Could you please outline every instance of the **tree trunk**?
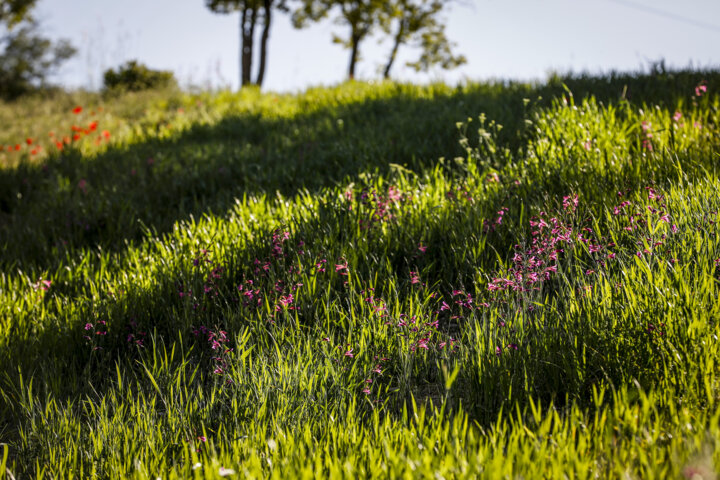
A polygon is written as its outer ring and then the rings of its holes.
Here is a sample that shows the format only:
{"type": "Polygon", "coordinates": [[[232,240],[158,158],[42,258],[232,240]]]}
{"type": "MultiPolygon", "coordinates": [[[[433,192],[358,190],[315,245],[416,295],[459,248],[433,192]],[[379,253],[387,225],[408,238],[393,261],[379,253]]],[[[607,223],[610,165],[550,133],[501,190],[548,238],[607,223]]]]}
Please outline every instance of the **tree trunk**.
{"type": "Polygon", "coordinates": [[[241,32],[242,36],[241,47],[241,86],[245,86],[251,84],[251,75],[253,48],[254,29],[257,17],[257,9],[245,7],[242,11],[241,20],[241,32]]]}
{"type": "Polygon", "coordinates": [[[260,53],[259,68],[256,83],[257,86],[262,86],[266,67],[268,41],[272,16],[271,18],[272,4],[273,0],[264,0],[264,24],[261,38],[260,53]]]}
{"type": "Polygon", "coordinates": [[[348,74],[348,78],[352,81],[355,77],[355,68],[358,56],[360,37],[357,33],[353,33],[351,37],[351,53],[348,74]]]}
{"type": "Polygon", "coordinates": [[[399,46],[402,42],[402,38],[404,34],[405,24],[404,19],[401,19],[399,23],[398,30],[395,36],[393,48],[390,55],[384,71],[384,78],[389,80],[390,76],[390,71],[396,58],[397,53],[399,46]]]}
{"type": "Polygon", "coordinates": [[[239,27],[240,35],[240,50],[239,54],[240,66],[240,85],[241,87],[245,85],[246,73],[247,70],[246,65],[246,58],[245,51],[246,45],[245,26],[247,18],[247,8],[242,8],[240,16],[240,23],[239,27]]]}

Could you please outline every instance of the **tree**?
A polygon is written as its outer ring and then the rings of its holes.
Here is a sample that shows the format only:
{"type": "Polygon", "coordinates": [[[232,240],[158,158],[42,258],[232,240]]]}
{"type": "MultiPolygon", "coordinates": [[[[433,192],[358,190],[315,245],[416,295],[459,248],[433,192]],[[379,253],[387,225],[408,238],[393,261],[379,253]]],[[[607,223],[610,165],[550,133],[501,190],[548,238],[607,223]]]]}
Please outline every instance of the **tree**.
{"type": "Polygon", "coordinates": [[[267,62],[268,44],[273,9],[285,10],[285,0],[205,0],[206,6],[215,13],[227,14],[238,11],[240,12],[240,83],[242,87],[253,83],[261,87],[264,80],[267,62]],[[260,55],[258,72],[255,82],[252,81],[252,71],[255,29],[259,19],[262,21],[262,31],[260,39],[260,55]]]}
{"type": "Polygon", "coordinates": [[[38,25],[31,17],[30,12],[37,0],[0,0],[0,27],[5,31],[0,40],[0,95],[4,98],[13,98],[41,87],[46,87],[47,77],[53,73],[61,64],[77,52],[67,40],[60,40],[56,43],[38,34],[38,25]]]}
{"type": "Polygon", "coordinates": [[[9,29],[23,20],[31,20],[29,13],[32,8],[34,7],[37,0],[0,0],[0,23],[4,23],[7,27],[9,29]]]}
{"type": "Polygon", "coordinates": [[[434,65],[439,65],[445,69],[454,68],[466,62],[465,56],[459,55],[453,55],[452,46],[445,34],[445,28],[439,17],[444,7],[451,0],[395,0],[389,3],[385,11],[389,18],[382,23],[385,27],[386,33],[390,34],[390,25],[395,23],[395,32],[393,36],[393,46],[383,72],[384,78],[389,78],[391,69],[394,63],[400,46],[415,41],[422,51],[420,58],[414,62],[408,62],[407,65],[418,71],[426,71],[434,65]]]}
{"type": "Polygon", "coordinates": [[[344,39],[336,35],[333,36],[333,42],[341,44],[350,50],[350,57],[348,71],[348,79],[354,79],[356,64],[359,59],[359,50],[361,42],[369,36],[377,27],[381,27],[383,22],[389,18],[384,12],[387,8],[388,2],[379,0],[302,0],[302,5],[293,14],[293,23],[298,28],[303,28],[311,21],[318,21],[327,17],[333,9],[339,10],[338,15],[335,19],[337,23],[348,26],[350,30],[349,35],[344,39]]]}

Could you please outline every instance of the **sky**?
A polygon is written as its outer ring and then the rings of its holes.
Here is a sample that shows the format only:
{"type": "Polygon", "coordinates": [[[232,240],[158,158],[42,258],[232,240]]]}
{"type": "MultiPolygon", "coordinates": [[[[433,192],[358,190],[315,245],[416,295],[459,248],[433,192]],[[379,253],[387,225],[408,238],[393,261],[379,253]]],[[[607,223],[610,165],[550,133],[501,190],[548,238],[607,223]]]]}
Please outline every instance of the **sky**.
{"type": "MultiPolygon", "coordinates": [[[[445,14],[447,35],[456,45],[455,51],[466,56],[468,63],[450,72],[438,69],[419,75],[403,63],[417,59],[418,51],[404,46],[392,71],[393,78],[414,82],[443,81],[454,84],[468,80],[510,79],[521,80],[543,80],[551,73],[626,71],[647,70],[652,63],[663,60],[668,67],[720,67],[720,0],[501,0],[457,0],[445,14]]],[[[183,87],[237,88],[239,77],[239,14],[219,15],[208,10],[202,0],[39,0],[35,13],[44,35],[52,39],[67,38],[78,48],[78,55],[63,66],[53,80],[65,86],[97,89],[102,86],[102,72],[134,58],[152,68],[173,71],[183,87]]],[[[337,84],[345,79],[350,52],[331,41],[334,32],[344,37],[348,28],[328,20],[301,30],[293,29],[288,15],[279,13],[273,19],[264,89],[279,92],[300,91],[312,86],[337,84]]],[[[361,44],[361,58],[355,77],[366,80],[377,79],[391,47],[389,40],[376,36],[361,44]]]]}

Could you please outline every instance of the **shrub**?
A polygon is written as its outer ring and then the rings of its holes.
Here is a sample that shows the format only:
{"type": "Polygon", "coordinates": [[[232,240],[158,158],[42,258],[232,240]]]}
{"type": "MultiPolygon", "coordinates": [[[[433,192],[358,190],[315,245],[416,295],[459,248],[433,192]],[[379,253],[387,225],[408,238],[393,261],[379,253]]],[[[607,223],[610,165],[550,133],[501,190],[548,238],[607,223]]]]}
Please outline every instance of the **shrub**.
{"type": "Polygon", "coordinates": [[[177,83],[172,72],[168,71],[153,70],[135,60],[131,60],[118,67],[117,70],[109,69],[104,73],[104,85],[107,90],[141,91],[142,90],[163,88],[176,86],[177,83]]]}

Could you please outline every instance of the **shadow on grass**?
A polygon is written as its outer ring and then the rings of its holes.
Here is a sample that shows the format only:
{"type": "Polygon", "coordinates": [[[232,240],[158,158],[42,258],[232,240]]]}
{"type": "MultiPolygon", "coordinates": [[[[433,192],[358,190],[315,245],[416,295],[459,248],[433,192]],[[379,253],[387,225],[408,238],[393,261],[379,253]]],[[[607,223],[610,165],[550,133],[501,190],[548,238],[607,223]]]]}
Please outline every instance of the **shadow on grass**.
{"type": "Polygon", "coordinates": [[[291,196],[303,188],[312,192],[345,181],[353,181],[363,172],[386,173],[393,162],[417,171],[432,165],[438,158],[465,155],[459,146],[455,123],[483,113],[504,126],[498,142],[514,150],[522,146],[527,112],[523,99],[537,100],[534,105],[548,104],[551,98],[565,94],[564,82],[578,99],[591,93],[604,102],[616,101],[622,96],[635,103],[650,102],[669,105],[688,98],[701,80],[720,89],[720,75],[716,72],[676,72],[645,76],[619,75],[555,78],[543,86],[520,84],[473,85],[444,91],[431,98],[414,97],[398,87],[398,95],[337,106],[328,106],[290,118],[267,118],[253,114],[230,116],[211,126],[195,126],[167,140],[153,139],[123,147],[115,147],[90,159],[73,152],[50,158],[43,166],[24,166],[0,172],[0,245],[4,267],[51,269],[81,249],[100,247],[105,251],[125,248],[126,242],[139,240],[147,229],[160,234],[169,231],[176,221],[208,213],[225,212],[237,197],[280,193],[291,196]]]}
{"type": "MultiPolygon", "coordinates": [[[[547,99],[564,91],[561,84],[535,88],[518,85],[460,89],[441,98],[421,99],[402,96],[333,108],[283,121],[252,116],[234,116],[211,126],[196,127],[168,141],[155,140],[109,151],[90,160],[73,154],[50,159],[46,168],[25,168],[2,172],[0,180],[8,185],[24,184],[20,203],[2,189],[3,224],[0,228],[0,242],[4,243],[4,267],[13,263],[48,268],[62,260],[62,254],[86,248],[120,249],[143,234],[142,223],[159,233],[168,231],[175,221],[208,212],[225,212],[237,196],[280,193],[293,195],[301,189],[313,191],[344,181],[351,181],[367,171],[387,172],[391,162],[419,171],[432,165],[438,157],[460,154],[453,122],[483,112],[506,126],[500,142],[518,149],[523,143],[523,99],[540,95],[547,99]],[[85,179],[85,188],[77,187],[85,179]]],[[[66,310],[78,286],[71,288],[55,307],[58,325],[13,336],[11,347],[1,354],[4,372],[13,383],[17,369],[48,377],[35,385],[62,400],[75,399],[99,386],[116,361],[130,361],[135,355],[126,343],[132,320],[145,332],[153,331],[169,345],[196,324],[219,325],[234,329],[247,324],[249,319],[230,304],[198,313],[178,297],[178,285],[188,273],[170,271],[150,290],[135,289],[119,300],[79,305],[75,311],[66,310]],[[84,340],[84,323],[107,319],[109,332],[102,354],[94,353],[84,340]]],[[[506,230],[471,266],[459,252],[479,235],[482,218],[491,215],[500,202],[512,209],[554,193],[564,194],[563,172],[548,172],[548,176],[509,197],[493,196],[472,211],[457,211],[452,218],[415,218],[404,236],[387,239],[383,252],[370,252],[380,268],[387,261],[398,272],[409,271],[419,235],[440,253],[424,267],[429,280],[447,287],[472,283],[477,266],[492,268],[496,252],[507,252],[516,239],[516,232],[506,230]]],[[[703,79],[719,84],[717,75],[687,73],[673,78],[565,79],[577,98],[589,90],[602,100],[615,100],[624,87],[638,81],[643,101],[671,104],[688,97],[687,91],[703,79]]],[[[221,283],[229,296],[248,273],[253,260],[271,254],[266,234],[227,259],[221,283]]],[[[340,235],[343,226],[332,212],[296,226],[298,238],[313,238],[322,243],[323,234],[340,235]]],[[[321,307],[303,313],[308,324],[323,316],[321,307]]],[[[327,238],[324,245],[344,249],[346,239],[327,238]]],[[[576,182],[598,183],[599,179],[578,171],[576,182]]],[[[340,251],[327,251],[329,260],[344,254],[340,251]]],[[[0,414],[10,411],[4,400],[0,402],[0,414]]],[[[619,179],[607,179],[608,186],[619,179]]]]}

